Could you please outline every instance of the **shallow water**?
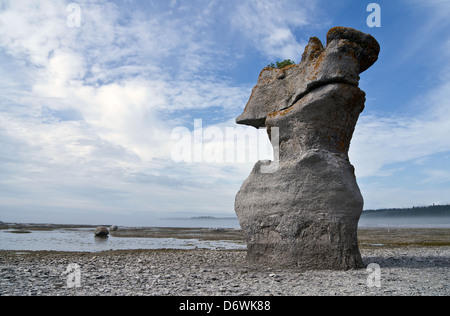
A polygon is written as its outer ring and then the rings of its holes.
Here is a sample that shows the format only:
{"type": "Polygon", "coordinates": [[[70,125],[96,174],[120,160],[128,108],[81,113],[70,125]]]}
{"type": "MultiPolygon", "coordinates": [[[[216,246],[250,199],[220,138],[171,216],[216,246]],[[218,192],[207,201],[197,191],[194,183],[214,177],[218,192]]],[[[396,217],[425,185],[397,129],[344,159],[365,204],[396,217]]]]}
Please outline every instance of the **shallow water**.
{"type": "Polygon", "coordinates": [[[197,248],[216,249],[245,249],[245,244],[228,241],[201,241],[197,239],[156,238],[123,238],[110,236],[107,238],[95,238],[92,229],[58,229],[49,231],[33,231],[30,233],[10,233],[14,230],[0,230],[0,250],[56,251],[85,252],[97,252],[109,250],[144,249],[193,249],[197,248]]]}

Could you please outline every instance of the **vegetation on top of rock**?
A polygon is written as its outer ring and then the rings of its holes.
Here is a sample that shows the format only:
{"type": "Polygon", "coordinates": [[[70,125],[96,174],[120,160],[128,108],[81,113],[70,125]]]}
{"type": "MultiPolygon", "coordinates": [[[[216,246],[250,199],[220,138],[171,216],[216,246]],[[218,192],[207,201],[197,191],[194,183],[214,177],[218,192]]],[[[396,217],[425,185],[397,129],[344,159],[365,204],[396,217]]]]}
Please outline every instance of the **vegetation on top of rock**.
{"type": "Polygon", "coordinates": [[[296,62],[290,59],[286,59],[280,62],[277,61],[276,64],[272,63],[269,65],[267,66],[273,68],[281,69],[288,66],[296,64],[294,63],[296,62]]]}

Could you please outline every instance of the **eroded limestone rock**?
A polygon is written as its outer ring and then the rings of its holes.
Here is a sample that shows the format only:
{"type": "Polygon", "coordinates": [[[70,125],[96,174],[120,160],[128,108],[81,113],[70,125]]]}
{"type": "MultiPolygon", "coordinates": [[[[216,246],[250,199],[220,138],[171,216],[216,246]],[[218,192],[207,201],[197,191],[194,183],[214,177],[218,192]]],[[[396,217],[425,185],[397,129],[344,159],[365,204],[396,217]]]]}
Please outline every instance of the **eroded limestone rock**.
{"type": "Polygon", "coordinates": [[[364,110],[365,93],[358,88],[359,74],[366,70],[377,60],[380,48],[376,40],[371,36],[350,28],[336,27],[328,32],[326,49],[318,38],[312,38],[305,50],[300,64],[280,69],[267,68],[263,69],[243,114],[237,118],[237,123],[260,127],[267,127],[270,138],[272,128],[279,127],[279,169],[273,173],[262,173],[261,168],[271,162],[258,162],[236,197],[235,209],[247,238],[249,260],[279,266],[299,267],[307,269],[350,269],[362,267],[362,261],[357,242],[357,226],[363,207],[363,200],[355,178],[353,166],[349,163],[348,152],[351,140],[359,115],[364,110]]]}

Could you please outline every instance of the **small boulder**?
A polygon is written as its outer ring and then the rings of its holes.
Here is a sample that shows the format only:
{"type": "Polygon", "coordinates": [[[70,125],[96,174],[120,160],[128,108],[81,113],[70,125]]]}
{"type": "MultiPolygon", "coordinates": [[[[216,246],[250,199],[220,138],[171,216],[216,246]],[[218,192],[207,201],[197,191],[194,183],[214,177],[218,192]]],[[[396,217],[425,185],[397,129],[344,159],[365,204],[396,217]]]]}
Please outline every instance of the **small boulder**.
{"type": "Polygon", "coordinates": [[[96,228],[95,233],[95,237],[108,237],[109,233],[109,231],[106,227],[102,226],[100,226],[96,228]]]}

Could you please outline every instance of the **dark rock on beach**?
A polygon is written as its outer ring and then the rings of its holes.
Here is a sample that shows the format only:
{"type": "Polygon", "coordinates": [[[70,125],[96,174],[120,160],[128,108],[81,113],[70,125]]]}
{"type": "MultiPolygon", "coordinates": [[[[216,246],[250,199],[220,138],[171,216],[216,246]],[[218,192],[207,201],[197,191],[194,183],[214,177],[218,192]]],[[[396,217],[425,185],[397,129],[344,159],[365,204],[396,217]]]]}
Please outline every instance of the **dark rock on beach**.
{"type": "Polygon", "coordinates": [[[95,237],[108,237],[109,233],[109,231],[106,227],[102,226],[98,226],[100,227],[97,227],[94,234],[95,234],[95,237]]]}

